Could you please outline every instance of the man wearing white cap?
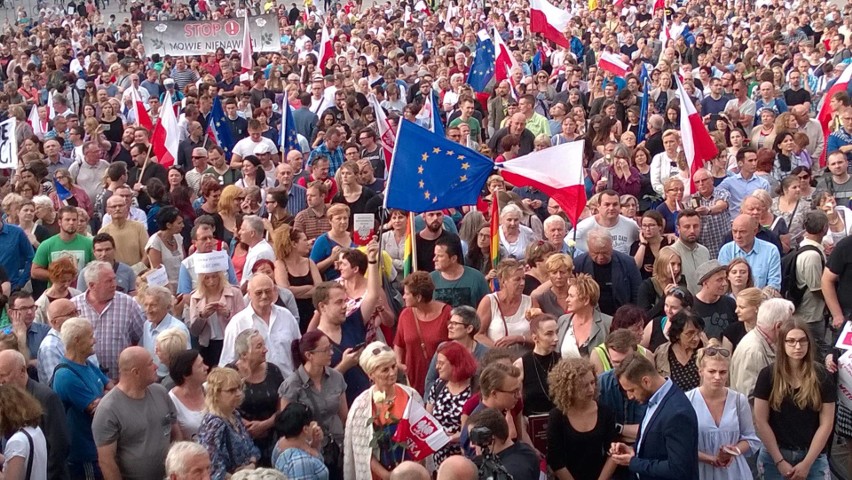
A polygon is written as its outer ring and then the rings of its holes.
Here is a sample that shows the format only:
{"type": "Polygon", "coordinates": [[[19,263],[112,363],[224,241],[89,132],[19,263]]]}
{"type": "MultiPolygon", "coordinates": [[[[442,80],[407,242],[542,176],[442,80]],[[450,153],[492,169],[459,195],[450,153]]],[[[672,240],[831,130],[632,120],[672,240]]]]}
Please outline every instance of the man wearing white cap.
{"type": "Polygon", "coordinates": [[[265,143],[260,143],[255,145],[253,153],[260,160],[261,166],[266,176],[266,178],[271,179],[275,178],[276,171],[275,170],[276,165],[273,161],[273,150],[265,143]]]}

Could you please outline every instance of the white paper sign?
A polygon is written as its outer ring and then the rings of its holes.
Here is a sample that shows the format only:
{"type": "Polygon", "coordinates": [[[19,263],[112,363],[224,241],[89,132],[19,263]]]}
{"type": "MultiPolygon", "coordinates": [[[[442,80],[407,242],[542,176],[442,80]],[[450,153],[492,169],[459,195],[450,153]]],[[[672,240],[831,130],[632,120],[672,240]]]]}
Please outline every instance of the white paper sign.
{"type": "Polygon", "coordinates": [[[164,286],[168,285],[169,281],[166,270],[164,265],[161,265],[158,269],[149,271],[145,277],[149,286],[164,286]]]}
{"type": "Polygon", "coordinates": [[[16,120],[14,117],[0,123],[0,169],[13,169],[17,168],[17,145],[15,133],[16,124],[16,120]]]}
{"type": "Polygon", "coordinates": [[[839,336],[837,341],[835,347],[841,349],[848,350],[852,349],[852,322],[845,322],[839,336]]]}
{"type": "Polygon", "coordinates": [[[358,245],[365,246],[371,241],[374,234],[375,218],[374,214],[364,213],[357,213],[353,215],[353,220],[354,236],[353,241],[358,245]]]}
{"type": "Polygon", "coordinates": [[[208,253],[197,253],[193,255],[194,271],[195,269],[196,274],[205,274],[210,273],[225,272],[229,270],[228,257],[224,251],[216,251],[208,253]]]}

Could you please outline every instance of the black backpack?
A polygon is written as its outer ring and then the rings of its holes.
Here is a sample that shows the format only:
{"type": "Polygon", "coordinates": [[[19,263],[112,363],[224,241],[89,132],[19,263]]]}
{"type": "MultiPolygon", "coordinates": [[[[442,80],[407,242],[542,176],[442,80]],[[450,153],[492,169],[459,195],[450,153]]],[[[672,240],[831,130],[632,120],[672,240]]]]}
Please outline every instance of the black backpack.
{"type": "Polygon", "coordinates": [[[791,301],[798,306],[802,300],[806,288],[799,288],[797,274],[797,259],[800,253],[811,251],[817,251],[820,255],[821,263],[824,268],[825,262],[825,257],[821,250],[817,247],[812,245],[807,245],[790,251],[781,258],[781,270],[782,278],[780,292],[782,297],[791,301]]]}

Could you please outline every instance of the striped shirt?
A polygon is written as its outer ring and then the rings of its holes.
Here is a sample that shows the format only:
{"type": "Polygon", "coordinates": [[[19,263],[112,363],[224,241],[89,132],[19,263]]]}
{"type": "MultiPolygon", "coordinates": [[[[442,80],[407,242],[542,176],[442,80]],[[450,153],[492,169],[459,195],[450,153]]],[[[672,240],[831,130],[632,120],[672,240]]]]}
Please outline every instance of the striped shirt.
{"type": "Polygon", "coordinates": [[[128,347],[140,344],[146,318],[142,309],[133,298],[120,292],[116,292],[114,298],[100,314],[88,302],[86,292],[71,299],[80,313],[80,317],[88,319],[92,324],[96,341],[95,352],[102,366],[107,369],[107,376],[113,380],[119,380],[118,359],[121,352],[128,347]]]}
{"type": "Polygon", "coordinates": [[[307,208],[296,215],[294,222],[294,227],[303,231],[309,240],[312,240],[327,232],[331,229],[330,221],[326,214],[327,208],[324,204],[322,215],[318,216],[313,209],[307,208]]]}
{"type": "Polygon", "coordinates": [[[193,83],[199,79],[198,73],[191,69],[186,68],[182,71],[178,71],[176,68],[171,71],[171,78],[174,79],[178,91],[183,91],[186,85],[193,83]]]}

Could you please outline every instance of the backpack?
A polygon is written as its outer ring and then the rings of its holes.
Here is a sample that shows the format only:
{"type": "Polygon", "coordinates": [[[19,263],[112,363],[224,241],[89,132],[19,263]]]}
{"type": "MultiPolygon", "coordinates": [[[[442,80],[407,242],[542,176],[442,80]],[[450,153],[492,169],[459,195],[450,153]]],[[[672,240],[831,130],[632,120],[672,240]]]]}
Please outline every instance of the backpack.
{"type": "Polygon", "coordinates": [[[804,246],[790,251],[781,258],[781,269],[782,279],[780,291],[782,297],[791,301],[798,306],[802,300],[806,288],[799,288],[797,274],[797,258],[801,253],[809,251],[817,251],[820,255],[821,263],[824,268],[825,262],[825,257],[818,247],[811,245],[804,246]]]}

